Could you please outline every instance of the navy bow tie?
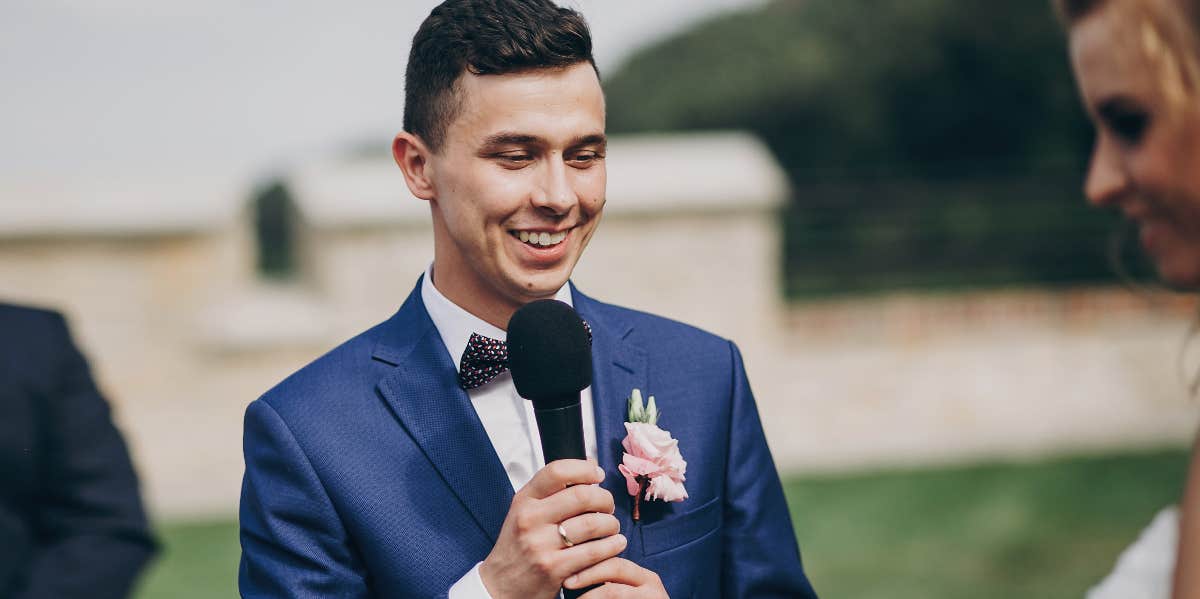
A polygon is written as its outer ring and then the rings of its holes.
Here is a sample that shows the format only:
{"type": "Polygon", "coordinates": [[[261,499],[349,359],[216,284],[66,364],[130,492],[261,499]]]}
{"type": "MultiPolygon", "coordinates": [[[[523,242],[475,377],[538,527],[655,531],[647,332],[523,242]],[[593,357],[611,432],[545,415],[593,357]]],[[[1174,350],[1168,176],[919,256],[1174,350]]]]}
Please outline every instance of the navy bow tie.
{"type": "MultiPolygon", "coordinates": [[[[486,384],[508,369],[508,349],[505,342],[484,336],[473,332],[463,353],[460,363],[458,378],[460,385],[466,390],[471,390],[486,384]]],[[[586,320],[583,324],[588,336],[589,344],[592,339],[592,331],[586,320]]]]}

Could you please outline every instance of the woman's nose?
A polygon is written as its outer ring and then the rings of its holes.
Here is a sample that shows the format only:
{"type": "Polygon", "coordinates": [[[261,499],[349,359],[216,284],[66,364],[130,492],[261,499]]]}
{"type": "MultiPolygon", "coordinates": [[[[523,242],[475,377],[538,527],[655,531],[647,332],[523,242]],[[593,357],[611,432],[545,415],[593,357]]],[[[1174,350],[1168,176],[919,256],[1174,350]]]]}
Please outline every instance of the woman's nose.
{"type": "Polygon", "coordinates": [[[1113,207],[1129,189],[1129,178],[1121,161],[1118,151],[1108,139],[1101,137],[1097,141],[1093,151],[1084,189],[1085,196],[1092,205],[1100,207],[1113,207]]]}

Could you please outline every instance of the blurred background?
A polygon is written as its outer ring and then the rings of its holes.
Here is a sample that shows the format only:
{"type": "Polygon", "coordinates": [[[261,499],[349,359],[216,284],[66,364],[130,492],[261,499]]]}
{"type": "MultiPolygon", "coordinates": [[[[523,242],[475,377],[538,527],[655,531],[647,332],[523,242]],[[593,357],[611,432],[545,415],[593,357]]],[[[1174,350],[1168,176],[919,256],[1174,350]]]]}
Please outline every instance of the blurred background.
{"type": "MultiPolygon", "coordinates": [[[[1092,133],[1075,96],[1061,34],[1046,0],[913,0],[901,3],[836,0],[574,0],[591,23],[608,101],[610,187],[605,222],[574,277],[583,290],[599,298],[676,317],[733,339],[743,348],[773,452],[782,471],[809,576],[823,597],[1075,597],[1102,578],[1155,513],[1179,495],[1198,410],[1186,388],[1200,365],[1189,350],[1195,300],[1148,286],[1147,268],[1123,242],[1117,218],[1087,208],[1080,192],[1092,133]]],[[[0,298],[64,310],[129,442],[165,550],[141,584],[138,599],[235,597],[241,417],[246,404],[293,370],[396,310],[432,256],[427,207],[409,194],[388,153],[402,116],[403,74],[410,39],[433,2],[292,3],[9,0],[0,7],[0,298]]]]}

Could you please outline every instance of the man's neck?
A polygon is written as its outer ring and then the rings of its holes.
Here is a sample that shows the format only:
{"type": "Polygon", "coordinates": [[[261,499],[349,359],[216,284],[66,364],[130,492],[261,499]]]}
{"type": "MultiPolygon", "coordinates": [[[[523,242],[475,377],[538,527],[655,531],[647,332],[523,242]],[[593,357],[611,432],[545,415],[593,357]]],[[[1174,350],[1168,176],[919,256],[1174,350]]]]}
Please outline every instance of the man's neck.
{"type": "MultiPolygon", "coordinates": [[[[444,277],[438,279],[436,260],[431,270],[433,285],[445,298],[472,315],[502,330],[507,330],[507,325],[512,316],[524,303],[513,302],[501,296],[491,289],[479,289],[471,285],[456,285],[451,277],[444,277]]],[[[551,294],[543,298],[531,298],[527,301],[534,301],[538,299],[553,299],[556,294],[551,294]]]]}

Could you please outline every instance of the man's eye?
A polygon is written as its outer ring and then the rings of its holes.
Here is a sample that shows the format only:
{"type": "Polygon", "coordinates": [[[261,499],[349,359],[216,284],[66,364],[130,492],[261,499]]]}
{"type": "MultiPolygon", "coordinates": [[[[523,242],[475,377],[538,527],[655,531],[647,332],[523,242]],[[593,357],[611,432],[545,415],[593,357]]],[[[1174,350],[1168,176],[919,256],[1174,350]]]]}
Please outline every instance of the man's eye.
{"type": "Polygon", "coordinates": [[[533,155],[526,153],[506,153],[497,155],[496,158],[502,162],[514,165],[523,165],[533,160],[533,155]]]}
{"type": "Polygon", "coordinates": [[[603,156],[594,152],[588,152],[584,153],[580,153],[572,156],[569,160],[572,163],[578,166],[585,166],[602,159],[603,156]]]}

